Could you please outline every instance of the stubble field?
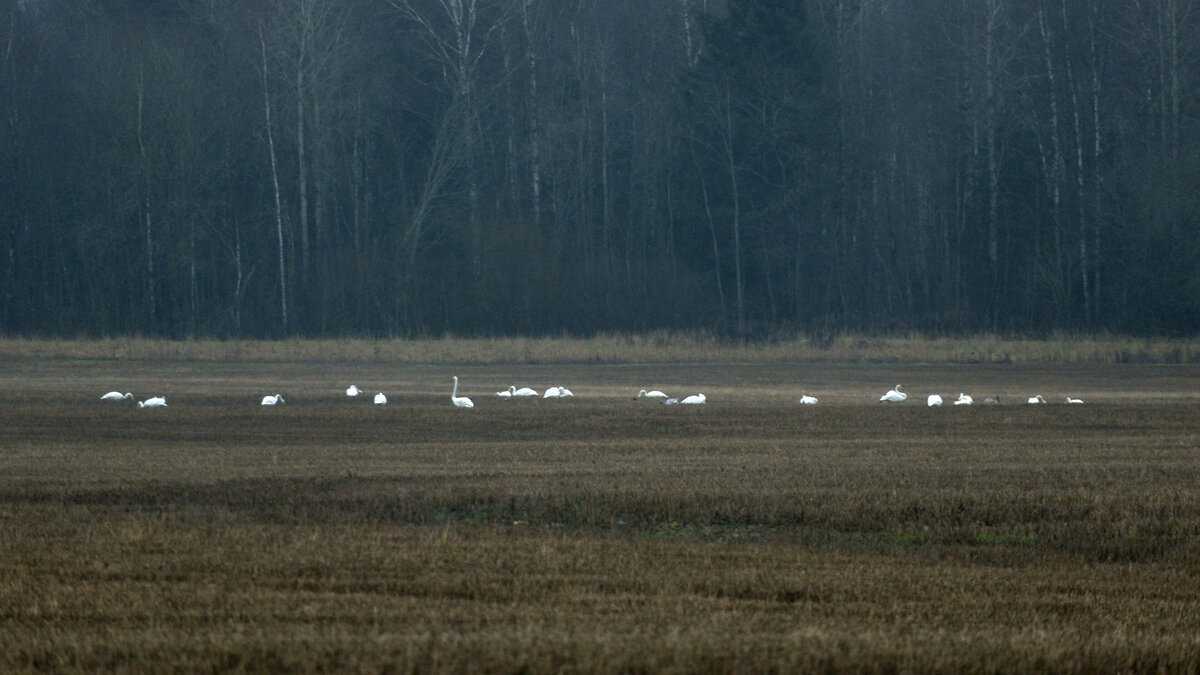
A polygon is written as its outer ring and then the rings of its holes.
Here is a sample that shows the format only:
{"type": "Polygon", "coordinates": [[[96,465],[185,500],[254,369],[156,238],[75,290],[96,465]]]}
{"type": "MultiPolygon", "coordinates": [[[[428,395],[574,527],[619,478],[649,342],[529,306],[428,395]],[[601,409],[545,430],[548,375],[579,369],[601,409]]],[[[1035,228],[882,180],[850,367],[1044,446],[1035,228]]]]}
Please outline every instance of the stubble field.
{"type": "Polygon", "coordinates": [[[623,671],[1197,671],[1200,667],[1200,369],[1197,365],[567,365],[377,366],[361,363],[66,359],[6,358],[0,375],[0,671],[22,670],[623,671]],[[493,393],[509,386],[570,386],[573,401],[502,401],[493,393]],[[708,395],[707,406],[669,407],[632,398],[641,387],[708,395]],[[165,410],[99,402],[110,388],[169,398],[165,410]],[[1002,406],[926,408],[926,393],[953,397],[1001,395],[1002,406]],[[450,376],[457,374],[477,408],[459,411],[449,404],[450,376]],[[913,397],[903,406],[879,404],[878,396],[899,381],[913,397]],[[279,392],[288,402],[274,408],[257,405],[262,395],[279,392]],[[350,402],[341,391],[354,381],[368,393],[350,402]],[[817,407],[797,404],[802,392],[821,397],[817,407]],[[1050,404],[1028,407],[1023,400],[1040,392],[1050,404]],[[389,394],[387,407],[369,403],[376,390],[389,394]],[[1087,400],[1082,407],[1060,403],[1067,394],[1087,400]]]}

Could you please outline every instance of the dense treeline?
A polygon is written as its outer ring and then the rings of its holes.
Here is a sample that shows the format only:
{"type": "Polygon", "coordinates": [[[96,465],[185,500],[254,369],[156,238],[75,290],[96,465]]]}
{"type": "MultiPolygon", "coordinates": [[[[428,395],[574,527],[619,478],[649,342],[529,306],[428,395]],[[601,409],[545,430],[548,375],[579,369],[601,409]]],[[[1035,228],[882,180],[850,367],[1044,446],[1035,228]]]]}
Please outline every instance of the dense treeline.
{"type": "Polygon", "coordinates": [[[774,0],[0,0],[4,48],[0,50],[0,285],[0,331],[9,334],[215,336],[509,334],[681,328],[745,335],[792,328],[824,335],[844,330],[1196,332],[1200,327],[1199,133],[1200,6],[1190,0],[1143,2],[774,0]]]}

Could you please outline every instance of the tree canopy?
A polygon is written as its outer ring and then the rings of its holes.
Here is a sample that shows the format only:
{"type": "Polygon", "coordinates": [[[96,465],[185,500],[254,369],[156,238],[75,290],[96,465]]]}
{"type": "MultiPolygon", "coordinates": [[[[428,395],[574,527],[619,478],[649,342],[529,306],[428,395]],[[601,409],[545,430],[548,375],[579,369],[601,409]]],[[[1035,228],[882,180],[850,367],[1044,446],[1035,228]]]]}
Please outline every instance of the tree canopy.
{"type": "Polygon", "coordinates": [[[787,332],[892,331],[1043,333],[1062,329],[1157,334],[1195,333],[1200,327],[1200,161],[1199,14],[1190,0],[1153,3],[1070,3],[1060,0],[871,3],[842,0],[147,0],[0,0],[0,333],[18,335],[289,336],[590,333],[685,328],[742,336],[787,332]]]}

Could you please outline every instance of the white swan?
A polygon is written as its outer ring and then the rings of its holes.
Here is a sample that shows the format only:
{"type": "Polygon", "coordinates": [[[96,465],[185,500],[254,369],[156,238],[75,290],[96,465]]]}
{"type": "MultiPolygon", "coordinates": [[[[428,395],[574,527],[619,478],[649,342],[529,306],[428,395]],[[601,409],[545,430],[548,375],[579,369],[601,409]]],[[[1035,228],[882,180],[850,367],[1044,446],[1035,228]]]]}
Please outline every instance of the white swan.
{"type": "Polygon", "coordinates": [[[649,391],[642,389],[635,399],[645,398],[656,399],[665,399],[669,397],[665,393],[658,390],[653,390],[649,391]]]}
{"type": "Polygon", "coordinates": [[[1065,401],[1068,404],[1082,404],[1085,402],[1082,400],[1077,398],[1073,398],[1068,396],[1065,401]]]}
{"type": "Polygon", "coordinates": [[[274,395],[270,395],[264,396],[261,402],[261,406],[273,406],[285,403],[285,402],[281,394],[276,394],[274,395]]]}
{"type": "Polygon", "coordinates": [[[509,389],[501,391],[496,392],[496,396],[507,399],[512,397],[515,390],[515,385],[509,387],[509,389]]]}
{"type": "Polygon", "coordinates": [[[806,405],[817,405],[819,401],[819,398],[809,395],[802,395],[799,400],[800,403],[806,405]]]}
{"type": "Polygon", "coordinates": [[[933,394],[927,397],[927,404],[929,407],[940,406],[943,404],[943,398],[937,394],[933,394]]]}
{"type": "Polygon", "coordinates": [[[385,405],[389,402],[387,397],[384,393],[380,392],[374,396],[373,403],[376,405],[385,405]]]}
{"type": "Polygon", "coordinates": [[[454,406],[462,408],[473,408],[474,406],[473,401],[468,397],[461,397],[457,396],[458,380],[458,376],[453,376],[454,387],[452,391],[451,400],[454,406]]]}
{"type": "Polygon", "coordinates": [[[679,403],[679,400],[676,398],[668,398],[663,401],[664,406],[665,405],[675,405],[679,403]]]}
{"type": "Polygon", "coordinates": [[[706,397],[702,392],[697,394],[688,396],[678,402],[681,404],[692,405],[701,405],[706,403],[706,397]]]}
{"type": "Polygon", "coordinates": [[[138,408],[168,407],[165,397],[160,396],[158,397],[152,397],[138,403],[138,408]]]}
{"type": "Polygon", "coordinates": [[[1000,404],[1000,399],[999,395],[994,395],[987,398],[982,402],[986,405],[995,405],[1000,404]]]}
{"type": "Polygon", "coordinates": [[[520,398],[534,397],[538,397],[538,392],[528,387],[516,388],[514,384],[510,389],[512,396],[520,398]]]}
{"type": "Polygon", "coordinates": [[[1036,404],[1047,403],[1041,394],[1032,397],[1027,400],[1027,404],[1036,404]]]}
{"type": "Polygon", "coordinates": [[[111,391],[99,397],[101,400],[110,401],[131,400],[134,398],[132,393],[122,393],[115,391],[111,391]]]}
{"type": "Polygon", "coordinates": [[[361,394],[361,390],[357,386],[352,384],[345,392],[347,397],[357,397],[361,394]]]}
{"type": "Polygon", "coordinates": [[[552,398],[560,398],[573,397],[573,393],[568,388],[560,386],[553,386],[548,388],[543,395],[543,399],[552,398]]]}
{"type": "Polygon", "coordinates": [[[907,394],[903,392],[901,385],[897,384],[894,389],[890,390],[878,399],[882,402],[898,403],[906,401],[907,398],[907,394]]]}
{"type": "Polygon", "coordinates": [[[954,405],[972,405],[974,402],[973,397],[960,392],[958,399],[954,401],[954,405]]]}

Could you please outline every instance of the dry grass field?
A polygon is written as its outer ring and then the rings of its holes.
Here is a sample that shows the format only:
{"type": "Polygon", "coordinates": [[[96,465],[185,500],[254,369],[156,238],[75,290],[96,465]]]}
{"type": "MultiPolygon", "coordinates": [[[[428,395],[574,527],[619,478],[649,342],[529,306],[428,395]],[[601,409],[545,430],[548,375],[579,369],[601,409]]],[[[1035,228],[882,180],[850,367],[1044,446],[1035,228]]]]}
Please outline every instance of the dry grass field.
{"type": "Polygon", "coordinates": [[[171,671],[538,672],[762,671],[1198,672],[1200,665],[1200,365],[1030,365],[572,364],[386,365],[363,361],[101,358],[8,354],[0,364],[0,671],[171,671]],[[574,400],[500,400],[493,393],[509,386],[570,386],[574,400]],[[632,398],[641,387],[708,395],[705,407],[665,406],[632,398]],[[923,397],[936,391],[950,401],[960,392],[1003,398],[1000,406],[926,408],[923,397]],[[113,389],[169,398],[165,410],[101,402],[98,395],[113,389]],[[341,391],[351,383],[391,397],[388,406],[347,400],[341,391]],[[477,407],[455,410],[448,398],[454,373],[477,407]],[[894,407],[875,400],[899,381],[913,399],[894,407]],[[279,392],[288,403],[273,408],[257,405],[262,395],[279,392]],[[817,407],[797,404],[802,392],[821,397],[817,407]],[[1040,392],[1050,404],[1028,407],[1023,400],[1040,392]],[[1088,401],[1081,407],[1061,403],[1068,394],[1088,401]]]}

